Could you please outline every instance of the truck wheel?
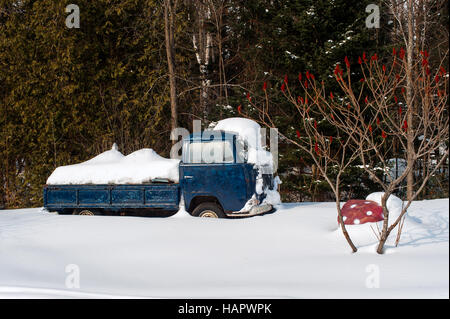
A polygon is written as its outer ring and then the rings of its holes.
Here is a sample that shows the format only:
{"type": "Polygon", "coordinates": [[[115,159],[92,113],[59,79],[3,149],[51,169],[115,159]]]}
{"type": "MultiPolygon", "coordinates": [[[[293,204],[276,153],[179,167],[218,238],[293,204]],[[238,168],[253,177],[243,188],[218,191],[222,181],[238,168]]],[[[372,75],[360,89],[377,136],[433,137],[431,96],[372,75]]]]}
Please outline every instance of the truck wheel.
{"type": "Polygon", "coordinates": [[[192,215],[197,217],[214,218],[226,218],[226,216],[221,207],[215,203],[210,202],[206,202],[200,204],[193,210],[192,215]]]}
{"type": "Polygon", "coordinates": [[[73,215],[82,215],[89,216],[100,215],[100,212],[95,210],[87,209],[76,209],[75,211],[74,209],[73,215]]]}

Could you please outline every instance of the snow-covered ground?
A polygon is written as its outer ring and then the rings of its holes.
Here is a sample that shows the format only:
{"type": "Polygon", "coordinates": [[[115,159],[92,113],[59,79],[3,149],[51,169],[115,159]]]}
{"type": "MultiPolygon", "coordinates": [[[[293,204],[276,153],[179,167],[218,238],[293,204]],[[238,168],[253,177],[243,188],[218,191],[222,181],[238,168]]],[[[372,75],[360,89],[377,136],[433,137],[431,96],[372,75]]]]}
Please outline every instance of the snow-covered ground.
{"type": "Polygon", "coordinates": [[[334,203],[302,203],[282,204],[275,213],[251,218],[230,220],[193,218],[181,213],[169,218],[78,216],[61,216],[38,209],[29,209],[0,211],[0,297],[72,298],[121,297],[184,298],[210,297],[245,298],[449,298],[449,199],[414,202],[408,213],[400,246],[395,249],[390,242],[384,256],[374,253],[375,236],[369,232],[355,232],[355,241],[360,250],[353,255],[337,227],[334,203]],[[75,277],[79,270],[79,288],[70,288],[71,279],[75,277]]]}

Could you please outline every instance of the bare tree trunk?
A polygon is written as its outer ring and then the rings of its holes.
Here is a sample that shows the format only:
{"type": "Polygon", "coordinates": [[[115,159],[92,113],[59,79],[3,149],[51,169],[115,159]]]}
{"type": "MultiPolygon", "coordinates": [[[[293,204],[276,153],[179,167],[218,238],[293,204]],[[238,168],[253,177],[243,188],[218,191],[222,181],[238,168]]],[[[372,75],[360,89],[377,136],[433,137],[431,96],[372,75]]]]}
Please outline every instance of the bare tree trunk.
{"type": "Polygon", "coordinates": [[[8,137],[6,137],[5,140],[5,151],[6,155],[4,159],[5,159],[5,163],[4,182],[4,201],[3,199],[5,208],[9,205],[9,196],[10,192],[9,185],[10,178],[9,173],[9,160],[8,151],[9,153],[8,137]]]}
{"type": "MultiPolygon", "coordinates": [[[[219,62],[218,64],[219,82],[220,86],[219,93],[220,101],[225,100],[226,105],[229,105],[227,85],[227,78],[226,74],[225,63],[223,55],[223,46],[222,29],[224,25],[223,22],[224,15],[226,10],[225,5],[225,1],[219,2],[219,6],[215,6],[214,0],[209,0],[210,7],[213,13],[216,29],[217,54],[219,62]]],[[[220,107],[220,115],[222,116],[223,109],[220,107]]],[[[214,58],[214,55],[211,57],[214,58]]]]}
{"type": "MultiPolygon", "coordinates": [[[[171,130],[175,129],[178,125],[177,96],[177,92],[175,72],[174,51],[174,33],[175,13],[177,1],[168,0],[164,0],[164,12],[165,34],[166,53],[167,57],[169,76],[170,92],[171,114],[171,130]]],[[[173,144],[177,141],[172,141],[173,144]]]]}
{"type": "Polygon", "coordinates": [[[377,248],[377,253],[379,254],[383,254],[384,250],[384,246],[388,237],[390,233],[388,225],[389,219],[389,211],[387,208],[387,195],[391,195],[386,193],[385,193],[382,197],[381,201],[382,201],[383,214],[384,218],[382,229],[380,235],[379,242],[377,248]]]}
{"type": "Polygon", "coordinates": [[[336,198],[335,200],[337,211],[338,211],[339,225],[344,236],[348,244],[351,248],[354,253],[358,251],[352,240],[345,226],[345,222],[344,222],[340,205],[340,192],[338,186],[339,188],[339,179],[336,184],[336,190],[335,194],[336,198]]]}
{"type": "MultiPolygon", "coordinates": [[[[408,129],[407,134],[407,165],[413,167],[414,165],[414,142],[413,119],[414,108],[413,85],[413,77],[414,33],[413,29],[414,21],[413,17],[414,11],[413,0],[408,0],[408,16],[407,21],[408,37],[406,49],[407,53],[407,66],[406,75],[407,79],[406,88],[407,116],[408,129]]],[[[414,169],[411,169],[407,176],[407,198],[409,201],[412,197],[414,192],[414,169]]]]}

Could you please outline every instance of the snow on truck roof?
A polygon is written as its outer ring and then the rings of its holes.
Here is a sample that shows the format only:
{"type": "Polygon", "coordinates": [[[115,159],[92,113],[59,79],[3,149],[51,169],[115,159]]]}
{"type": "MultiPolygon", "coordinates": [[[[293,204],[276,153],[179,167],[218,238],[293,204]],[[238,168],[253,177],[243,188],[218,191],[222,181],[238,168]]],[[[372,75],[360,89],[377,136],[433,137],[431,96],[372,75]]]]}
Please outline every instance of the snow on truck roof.
{"type": "Polygon", "coordinates": [[[260,125],[256,122],[252,120],[238,117],[233,117],[235,118],[230,118],[219,121],[213,130],[220,131],[232,132],[237,135],[242,139],[248,142],[250,148],[258,149],[262,149],[261,136],[261,129],[260,125]]]}
{"type": "Polygon", "coordinates": [[[261,126],[256,122],[246,118],[235,117],[222,120],[215,125],[214,130],[221,131],[232,132],[236,134],[238,138],[247,142],[248,144],[248,162],[260,166],[267,166],[274,167],[273,155],[264,148],[262,143],[261,126]]]}

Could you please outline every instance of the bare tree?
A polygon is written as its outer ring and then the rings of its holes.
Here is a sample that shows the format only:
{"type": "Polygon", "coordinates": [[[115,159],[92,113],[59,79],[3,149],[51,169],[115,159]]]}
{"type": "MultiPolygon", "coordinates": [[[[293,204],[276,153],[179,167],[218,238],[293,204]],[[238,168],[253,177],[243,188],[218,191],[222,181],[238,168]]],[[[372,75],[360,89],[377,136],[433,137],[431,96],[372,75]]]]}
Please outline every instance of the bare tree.
{"type": "MultiPolygon", "coordinates": [[[[207,122],[212,110],[211,105],[223,103],[224,100],[228,105],[228,89],[229,85],[226,73],[226,61],[224,49],[224,45],[229,39],[227,32],[228,28],[226,19],[228,14],[228,9],[234,5],[228,0],[189,0],[188,2],[193,13],[189,15],[189,19],[192,23],[192,32],[189,33],[192,43],[193,52],[198,69],[199,75],[199,81],[195,80],[191,81],[195,86],[189,88],[189,91],[194,90],[199,92],[199,110],[202,114],[203,120],[207,122]]],[[[218,112],[222,113],[222,107],[218,112]]]]}
{"type": "MultiPolygon", "coordinates": [[[[211,12],[211,22],[213,23],[215,30],[215,39],[214,48],[217,48],[216,52],[215,52],[218,58],[219,91],[218,96],[224,99],[228,106],[228,92],[227,83],[226,66],[224,56],[224,44],[226,41],[226,36],[224,37],[222,31],[226,23],[226,18],[229,6],[233,6],[231,5],[228,0],[208,0],[209,5],[211,12]]],[[[214,60],[214,53],[212,56],[214,60]]]]}
{"type": "Polygon", "coordinates": [[[363,85],[356,85],[352,82],[349,62],[346,57],[346,76],[338,63],[334,73],[342,93],[341,98],[327,98],[323,85],[318,87],[314,81],[310,82],[311,89],[307,91],[311,100],[316,101],[322,114],[331,113],[326,119],[352,141],[348,144],[358,155],[364,169],[369,175],[383,190],[382,204],[384,217],[383,226],[379,233],[378,253],[383,253],[384,246],[390,234],[402,220],[411,204],[423,190],[429,180],[448,159],[449,150],[447,145],[449,136],[448,99],[448,74],[441,64],[432,69],[427,59],[428,53],[422,52],[423,60],[415,63],[414,68],[420,63],[420,76],[411,83],[408,74],[410,67],[403,48],[398,51],[394,49],[392,62],[387,66],[381,62],[376,53],[369,58],[364,54],[359,60],[363,77],[360,81],[363,85]],[[426,168],[424,175],[414,189],[412,195],[408,197],[398,218],[389,224],[389,211],[386,204],[388,199],[398,188],[414,169],[414,164],[431,156],[437,151],[443,156],[426,168]],[[396,177],[386,173],[386,178],[380,178],[375,172],[380,168],[387,173],[390,168],[389,161],[394,143],[398,144],[406,158],[406,166],[402,174],[396,177]],[[408,85],[412,86],[417,103],[415,108],[408,107],[409,98],[406,89],[408,85]],[[411,137],[410,123],[415,123],[415,128],[411,137]]]}
{"type": "MultiPolygon", "coordinates": [[[[354,162],[358,158],[358,154],[351,151],[351,140],[345,135],[353,132],[345,132],[342,134],[339,130],[336,136],[326,136],[321,133],[320,123],[324,121],[328,121],[331,113],[325,111],[317,95],[314,99],[306,90],[304,95],[295,97],[289,87],[288,80],[286,76],[281,88],[284,95],[295,108],[300,115],[302,128],[297,129],[293,138],[289,134],[279,133],[282,139],[296,146],[300,149],[309,154],[314,163],[314,167],[326,181],[334,194],[336,207],[338,214],[338,219],[342,233],[354,253],[358,250],[352,241],[349,234],[346,229],[341,210],[341,191],[342,175],[354,162]]],[[[267,92],[267,86],[265,82],[263,88],[265,95],[265,102],[262,106],[256,105],[250,95],[247,95],[248,102],[257,110],[260,118],[254,119],[265,126],[275,128],[276,126],[269,111],[269,100],[267,92]]],[[[307,71],[305,84],[308,88],[308,82],[313,81],[314,76],[307,71]]],[[[245,116],[242,112],[239,107],[239,112],[245,116]]]]}
{"type": "MultiPolygon", "coordinates": [[[[420,75],[421,71],[417,67],[421,57],[420,52],[429,51],[433,50],[442,46],[448,47],[448,29],[440,24],[439,17],[443,8],[448,5],[448,2],[443,0],[387,0],[387,4],[394,19],[393,38],[394,43],[400,43],[405,47],[406,53],[406,62],[405,66],[406,76],[406,104],[408,108],[415,109],[420,102],[416,97],[414,83],[420,75]]],[[[407,133],[407,146],[408,150],[413,150],[414,146],[414,137],[416,128],[416,124],[413,120],[412,112],[409,112],[407,120],[409,124],[409,129],[407,133]]],[[[414,191],[414,173],[412,169],[407,176],[407,195],[408,199],[412,198],[414,191]]],[[[414,161],[412,155],[413,151],[408,151],[407,160],[411,165],[414,161]]]]}
{"type": "Polygon", "coordinates": [[[208,98],[209,88],[211,81],[208,76],[208,68],[212,55],[213,39],[213,35],[207,26],[211,19],[211,3],[208,1],[196,0],[195,2],[196,12],[195,10],[197,29],[192,36],[192,42],[197,63],[198,63],[201,83],[200,98],[200,107],[205,121],[209,112],[208,103],[208,98]]]}
{"type": "MultiPolygon", "coordinates": [[[[338,213],[343,233],[352,249],[356,251],[343,225],[340,209],[340,175],[357,157],[372,180],[379,184],[384,193],[382,203],[384,219],[382,229],[378,231],[379,244],[376,252],[383,253],[385,243],[392,231],[400,224],[398,231],[397,242],[399,241],[403,218],[411,204],[423,190],[430,179],[448,159],[449,118],[448,113],[448,73],[441,64],[432,68],[427,58],[429,53],[422,51],[422,61],[414,63],[413,68],[420,68],[420,76],[410,83],[408,72],[409,67],[405,49],[394,50],[390,65],[383,64],[376,53],[369,58],[365,53],[358,59],[363,77],[355,83],[351,79],[350,61],[345,57],[346,73],[338,63],[333,73],[341,91],[334,93],[326,90],[323,82],[318,83],[313,75],[307,72],[305,81],[300,81],[303,94],[295,99],[292,94],[286,77],[281,87],[282,92],[295,107],[301,116],[305,137],[298,130],[297,139],[289,138],[287,134],[279,133],[283,138],[308,153],[335,194],[338,213]],[[421,179],[414,188],[412,196],[408,196],[400,214],[393,222],[389,223],[388,199],[408,177],[418,161],[432,157],[435,152],[440,152],[441,157],[427,166],[421,179]],[[398,145],[406,158],[406,166],[400,176],[388,175],[394,143],[398,145]],[[330,139],[319,133],[317,119],[330,123],[337,131],[336,140],[340,147],[334,152],[330,146],[330,139]],[[417,104],[416,108],[405,107],[410,99],[406,91],[406,85],[411,85],[417,104]],[[331,181],[329,169],[332,165],[337,171],[337,177],[331,181]],[[411,137],[410,123],[415,123],[415,128],[411,137]],[[385,174],[384,179],[376,173],[381,169],[385,174]]],[[[249,103],[259,112],[259,122],[271,127],[275,127],[269,108],[267,93],[265,106],[260,107],[248,96],[249,103]]]]}
{"type": "MultiPolygon", "coordinates": [[[[167,59],[169,75],[170,93],[171,113],[171,130],[175,129],[178,125],[177,86],[176,82],[175,59],[175,42],[174,37],[175,21],[177,5],[177,0],[164,0],[164,14],[165,36],[165,42],[167,59]]],[[[173,141],[174,144],[177,141],[173,141]]]]}

